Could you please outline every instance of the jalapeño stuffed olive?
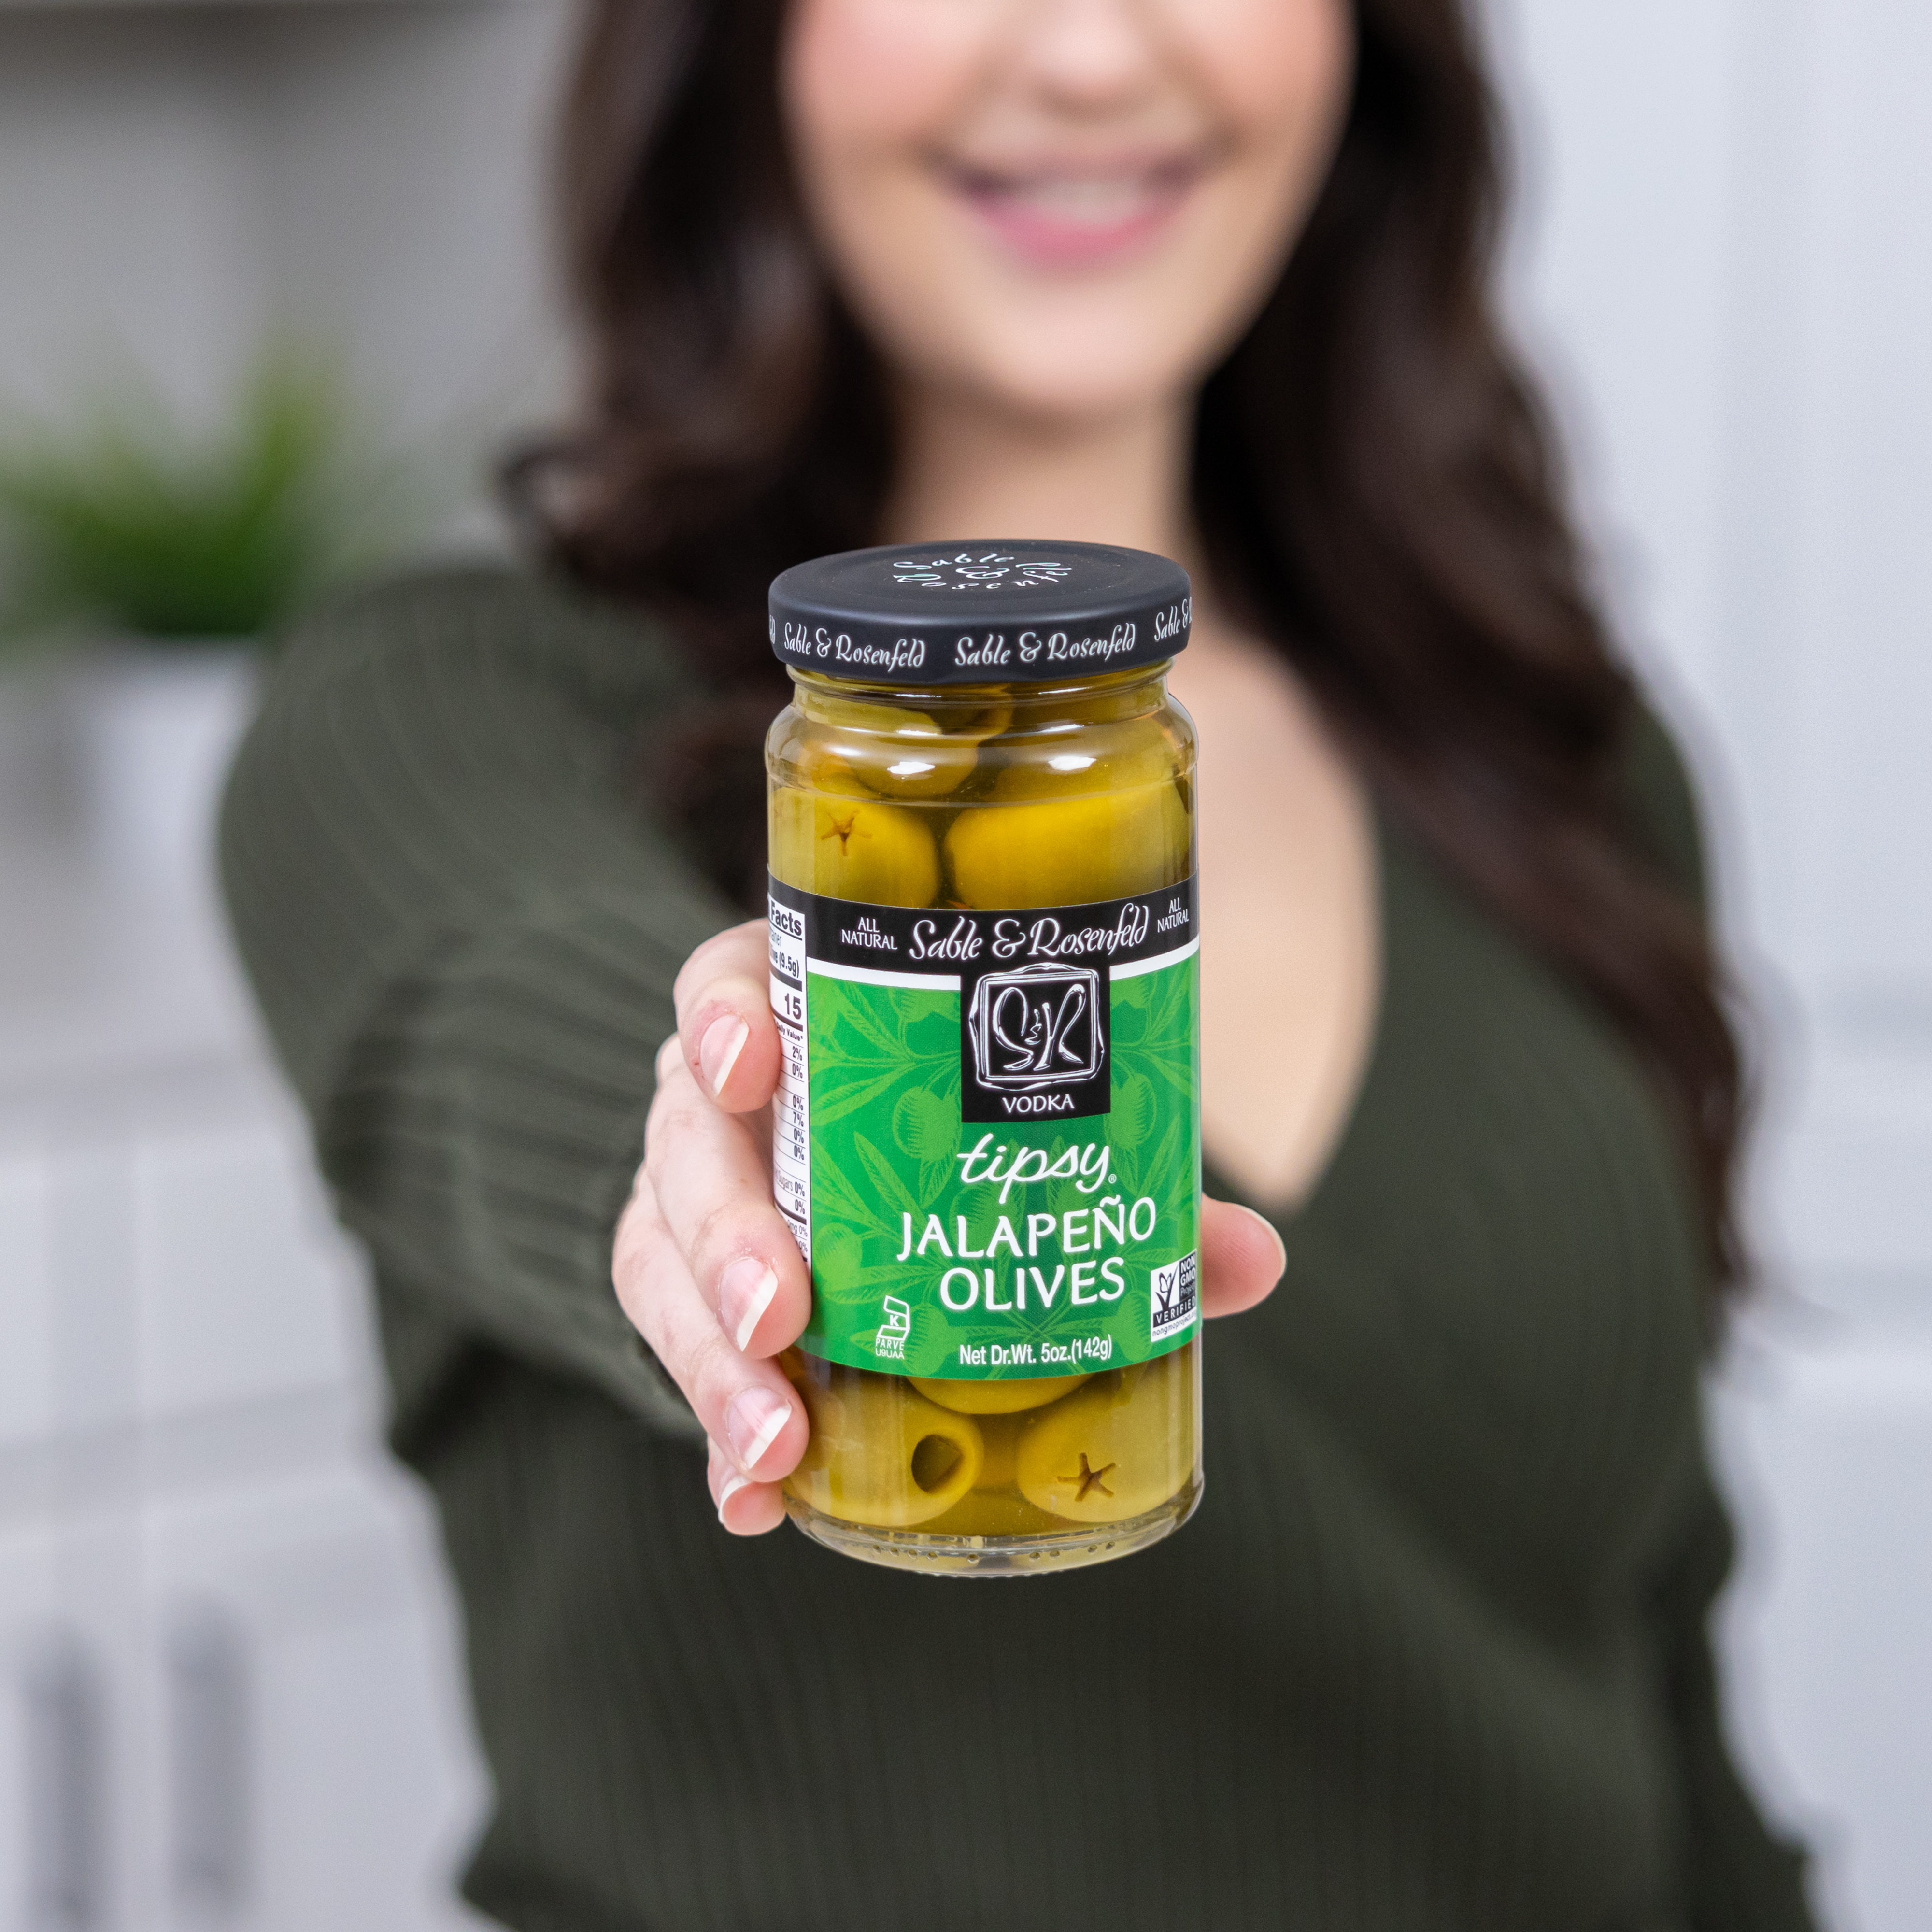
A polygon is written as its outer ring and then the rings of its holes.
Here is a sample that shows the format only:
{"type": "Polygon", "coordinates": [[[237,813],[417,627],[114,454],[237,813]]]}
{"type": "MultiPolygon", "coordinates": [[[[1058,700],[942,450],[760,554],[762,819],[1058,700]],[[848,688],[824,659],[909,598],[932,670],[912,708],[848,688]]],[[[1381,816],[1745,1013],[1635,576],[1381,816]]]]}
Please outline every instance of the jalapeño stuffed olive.
{"type": "Polygon", "coordinates": [[[785,1057],[775,1111],[774,1189],[813,1275],[813,1316],[784,1362],[812,1425],[808,1450],[785,1486],[791,1516],[807,1534],[854,1556],[943,1574],[1011,1574],[1068,1568],[1141,1549],[1184,1522],[1201,1494],[1197,1263],[1200,1168],[1193,733],[1164,683],[1192,619],[1187,578],[1166,559],[1095,544],[984,542],[850,552],[788,571],[771,588],[771,639],[796,688],[768,739],[772,994],[785,1057]]]}

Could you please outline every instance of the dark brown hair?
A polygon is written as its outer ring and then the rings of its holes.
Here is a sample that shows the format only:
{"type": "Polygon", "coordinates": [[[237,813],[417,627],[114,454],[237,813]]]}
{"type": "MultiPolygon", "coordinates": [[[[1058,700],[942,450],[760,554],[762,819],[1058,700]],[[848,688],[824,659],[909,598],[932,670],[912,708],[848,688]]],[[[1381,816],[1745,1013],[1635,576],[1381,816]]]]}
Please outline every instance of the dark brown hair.
{"type": "MultiPolygon", "coordinates": [[[[1700,1183],[1714,1284],[1738,1274],[1731,1190],[1742,1113],[1740,1061],[1701,917],[1642,848],[1621,782],[1638,708],[1590,598],[1556,475],[1550,430],[1493,316],[1489,282],[1501,198],[1493,110],[1459,0],[1359,0],[1354,94],[1331,174],[1286,272],[1251,329],[1206,384],[1198,410],[1192,497],[1219,591],[1285,653],[1382,794],[1484,904],[1592,992],[1662,1078],[1700,1183]]],[[[877,364],[828,280],[795,196],[781,132],[776,82],[782,0],[597,0],[567,102],[562,170],[568,265],[590,334],[592,388],[586,427],[524,454],[509,466],[509,494],[553,561],[580,580],[663,611],[718,694],[718,704],[658,773],[658,789],[736,886],[763,865],[758,738],[785,689],[765,643],[762,599],[769,577],[800,558],[873,542],[893,454],[877,364]]]]}

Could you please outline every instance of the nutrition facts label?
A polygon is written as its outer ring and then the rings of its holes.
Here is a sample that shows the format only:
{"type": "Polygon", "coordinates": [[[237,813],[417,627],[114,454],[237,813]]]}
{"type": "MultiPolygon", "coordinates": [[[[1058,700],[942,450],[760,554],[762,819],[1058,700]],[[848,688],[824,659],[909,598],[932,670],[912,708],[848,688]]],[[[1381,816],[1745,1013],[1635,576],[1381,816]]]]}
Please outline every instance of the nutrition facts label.
{"type": "Polygon", "coordinates": [[[809,1100],[807,1034],[806,952],[805,922],[800,913],[772,899],[770,903],[770,1000],[782,1047],[780,1077],[773,1103],[773,1186],[776,1203],[788,1220],[808,1265],[812,1259],[809,1100]]]}

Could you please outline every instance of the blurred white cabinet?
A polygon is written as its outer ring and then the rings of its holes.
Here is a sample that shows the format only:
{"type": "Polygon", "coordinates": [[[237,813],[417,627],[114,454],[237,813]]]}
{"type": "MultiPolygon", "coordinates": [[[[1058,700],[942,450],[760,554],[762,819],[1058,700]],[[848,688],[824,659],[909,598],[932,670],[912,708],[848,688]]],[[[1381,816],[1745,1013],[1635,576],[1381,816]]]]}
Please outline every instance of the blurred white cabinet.
{"type": "Polygon", "coordinates": [[[376,1444],[358,1272],[322,1216],[292,1124],[266,1087],[255,1103],[209,1112],[204,1102],[172,1133],[153,1114],[2,1168],[9,1324],[34,1345],[9,1357],[0,1513],[0,1932],[88,1932],[200,1925],[284,1932],[356,1926],[422,1932],[466,1922],[449,1891],[482,1795],[455,1669],[455,1637],[425,1504],[376,1444]]]}
{"type": "Polygon", "coordinates": [[[47,1165],[32,1146],[0,1154],[0,1450],[44,1438],[55,1426],[54,1289],[52,1257],[51,1198],[47,1165]]]}
{"type": "Polygon", "coordinates": [[[340,1474],[174,1504],[143,1515],[142,1574],[147,1639],[160,1694],[143,1744],[153,1789],[149,1898],[176,1923],[228,1926],[247,1932],[334,1932],[344,1927],[446,1928],[465,1921],[448,1898],[448,1870],[460,1854],[471,1810],[460,1715],[446,1669],[448,1638],[440,1604],[423,1590],[424,1524],[369,1481],[340,1474]]]}
{"type": "Polygon", "coordinates": [[[143,897],[111,891],[53,826],[0,847],[0,1932],[440,1932],[477,1921],[453,1900],[452,1883],[484,1798],[460,1684],[455,1624],[426,1501],[380,1447],[379,1383],[362,1263],[332,1222],[294,1106],[270,1067],[206,892],[143,897]]]}
{"type": "Polygon", "coordinates": [[[1932,1911],[1932,1336],[1916,1348],[1870,1346],[1851,1330],[1799,1352],[1744,1350],[1720,1394],[1720,1441],[1748,1529],[1739,1582],[1726,1609],[1736,1710],[1749,1754],[1783,1810],[1802,1828],[1817,1856],[1816,1885],[1827,1924],[1870,1932],[1915,1932],[1932,1911]]]}
{"type": "Polygon", "coordinates": [[[361,1284],[318,1196],[305,1144],[289,1122],[254,1120],[145,1136],[134,1150],[129,1180],[135,1262],[130,1313],[137,1333],[136,1401],[142,1416],[160,1420],[214,1408],[271,1403],[308,1391],[350,1387],[361,1365],[350,1319],[361,1284]]]}
{"type": "Polygon", "coordinates": [[[450,1662],[452,1634],[420,1510],[381,1477],[350,1469],[262,1484],[247,1483],[56,1525],[41,1522],[0,1538],[0,1932],[84,1932],[92,1928],[220,1927],[247,1932],[332,1932],[345,1925],[436,1932],[474,1922],[449,1897],[449,1879],[473,1822],[478,1784],[450,1662]]]}
{"type": "Polygon", "coordinates": [[[98,1688],[88,1659],[61,1616],[52,1532],[44,1521],[17,1522],[0,1534],[0,1932],[28,1932],[37,1924],[58,1924],[53,1913],[64,1894],[86,1900],[87,1885],[101,1869],[97,1813],[92,1809],[98,1765],[93,1732],[99,1717],[98,1688]]]}

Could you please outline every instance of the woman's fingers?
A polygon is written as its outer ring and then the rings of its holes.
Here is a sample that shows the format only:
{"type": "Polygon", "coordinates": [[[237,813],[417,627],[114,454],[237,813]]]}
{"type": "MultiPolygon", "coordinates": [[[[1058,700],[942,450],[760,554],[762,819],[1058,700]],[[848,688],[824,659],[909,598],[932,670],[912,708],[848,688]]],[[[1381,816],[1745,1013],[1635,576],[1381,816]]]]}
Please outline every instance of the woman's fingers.
{"type": "MultiPolygon", "coordinates": [[[[765,1140],[781,1054],[770,1006],[765,922],[752,920],[710,940],[687,961],[674,988],[680,1031],[662,1051],[638,1187],[620,1222],[613,1261],[614,1280],[624,1310],[689,1401],[711,1444],[708,1483],[724,1526],[736,1534],[762,1534],[783,1520],[780,1482],[803,1455],[810,1428],[802,1400],[769,1358],[798,1337],[811,1312],[809,1277],[789,1228],[772,1202],[765,1140]]],[[[1286,1265],[1286,1250],[1274,1227],[1260,1215],[1234,1204],[1204,1199],[1201,1221],[1202,1303],[1208,1317],[1232,1314],[1256,1305],[1274,1288],[1286,1265]]]]}
{"type": "Polygon", "coordinates": [[[736,1534],[755,1534],[776,1527],[784,1514],[778,1484],[803,1454],[810,1430],[802,1402],[769,1358],[800,1333],[811,1312],[809,1278],[790,1229],[772,1202],[766,1142],[779,1064],[778,1037],[770,1007],[766,926],[758,920],[720,934],[692,953],[674,988],[680,1029],[658,1056],[658,1085],[646,1126],[645,1161],[616,1233],[613,1276],[623,1310],[686,1396],[711,1442],[708,1481],[722,1522],[736,1534]]]}
{"type": "Polygon", "coordinates": [[[692,1279],[664,1218],[648,1172],[640,1172],[636,1190],[620,1220],[614,1252],[613,1281],[622,1310],[686,1397],[700,1424],[736,1474],[769,1484],[789,1474],[804,1451],[810,1431],[803,1405],[789,1382],[770,1361],[750,1360],[732,1344],[692,1279]]]}
{"type": "Polygon", "coordinates": [[[658,1058],[658,1085],[646,1125],[645,1167],[662,1216],[685,1268],[736,1349],[756,1357],[770,1357],[796,1339],[810,1316],[812,1298],[808,1274],[789,1226],[773,1203],[767,1157],[768,1115],[724,1113],[699,1089],[675,1042],[669,1042],[658,1058]]]}
{"type": "Polygon", "coordinates": [[[730,1112],[746,1112],[766,1105],[776,1088],[780,1058],[778,1034],[770,1010],[768,943],[766,921],[757,919],[722,932],[697,948],[682,968],[673,988],[682,1058],[693,1080],[710,1101],[730,1112]]]}
{"type": "Polygon", "coordinates": [[[755,1482],[737,1472],[730,1460],[714,1443],[710,1444],[707,1480],[722,1524],[733,1534],[747,1536],[762,1534],[778,1526],[785,1516],[782,1492],[776,1484],[755,1482]]]}
{"type": "Polygon", "coordinates": [[[1278,1232],[1264,1217],[1243,1206],[1203,1197],[1200,1232],[1202,1274],[1201,1292],[1203,1313],[1210,1318],[1238,1313],[1258,1304],[1273,1291],[1286,1268],[1286,1252],[1278,1232]]]}

